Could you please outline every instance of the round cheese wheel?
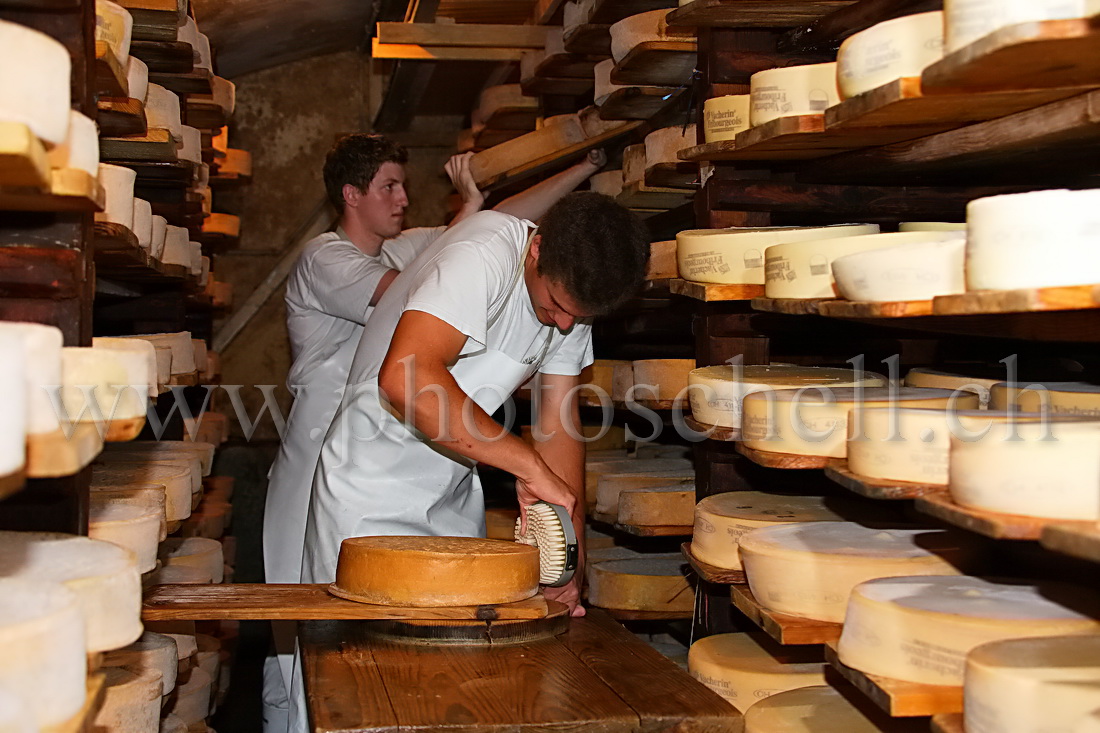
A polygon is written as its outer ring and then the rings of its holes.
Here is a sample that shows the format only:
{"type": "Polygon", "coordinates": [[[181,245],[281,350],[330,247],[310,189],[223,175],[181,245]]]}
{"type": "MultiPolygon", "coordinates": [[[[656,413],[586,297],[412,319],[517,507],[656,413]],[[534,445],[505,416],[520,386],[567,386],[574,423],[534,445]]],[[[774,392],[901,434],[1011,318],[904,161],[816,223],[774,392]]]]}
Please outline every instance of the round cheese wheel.
{"type": "Polygon", "coordinates": [[[876,578],[905,576],[958,575],[971,558],[974,551],[958,537],[940,530],[912,529],[879,529],[851,522],[823,522],[800,523],[757,529],[740,538],[740,554],[752,593],[761,605],[775,612],[836,623],[844,622],[849,593],[859,583],[876,578]]]}
{"type": "Polygon", "coordinates": [[[188,468],[170,464],[133,463],[123,462],[109,465],[99,464],[93,465],[91,491],[106,490],[112,491],[134,486],[160,485],[164,487],[165,495],[165,509],[167,521],[179,521],[188,517],[191,512],[192,482],[191,472],[188,468]]]}
{"type": "Polygon", "coordinates": [[[178,685],[165,711],[178,717],[190,727],[206,719],[210,715],[213,691],[213,681],[207,672],[196,667],[191,669],[190,676],[185,683],[178,685]]]}
{"type": "Polygon", "coordinates": [[[1100,418],[1100,386],[1082,382],[1051,382],[1017,383],[1000,382],[990,388],[990,408],[1000,410],[1007,410],[1013,408],[1027,412],[1046,412],[1053,415],[1063,415],[1094,418],[1100,418]]]}
{"type": "MultiPolygon", "coordinates": [[[[146,456],[149,461],[159,462],[165,459],[173,460],[178,459],[188,460],[197,459],[198,472],[204,477],[211,474],[215,448],[213,444],[186,440],[140,440],[121,443],[107,443],[103,454],[108,458],[115,454],[133,454],[146,456]]],[[[139,342],[143,345],[149,345],[144,342],[139,342]]]]}
{"type": "Polygon", "coordinates": [[[877,302],[924,301],[940,296],[963,293],[965,289],[964,263],[966,242],[963,233],[959,231],[959,237],[955,239],[904,244],[842,256],[833,261],[832,268],[837,292],[841,298],[853,301],[877,302]]]}
{"type": "Polygon", "coordinates": [[[95,717],[95,728],[122,733],[144,733],[158,729],[162,699],[161,691],[162,685],[160,672],[154,669],[146,669],[137,673],[121,667],[109,667],[104,670],[106,681],[104,701],[95,717]]]}
{"type": "Polygon", "coordinates": [[[113,348],[94,347],[64,347],[62,351],[62,384],[60,393],[63,409],[70,420],[82,422],[109,422],[143,421],[147,413],[150,385],[155,383],[155,362],[145,353],[113,348]]]}
{"type": "MultiPolygon", "coordinates": [[[[154,507],[143,507],[112,502],[91,504],[89,511],[88,536],[93,539],[109,542],[130,551],[136,559],[139,572],[144,573],[154,569],[156,565],[158,544],[160,540],[163,517],[163,512],[154,507]]],[[[95,497],[99,492],[92,492],[91,496],[95,497]]]]}
{"type": "Polygon", "coordinates": [[[34,733],[41,729],[36,725],[26,702],[12,690],[0,684],[0,731],[7,733],[34,733]]]}
{"type": "Polygon", "coordinates": [[[208,569],[187,565],[162,565],[153,572],[146,576],[148,585],[179,584],[205,585],[213,582],[212,575],[208,569]]]}
{"type": "Polygon", "coordinates": [[[819,227],[770,227],[685,230],[677,234],[677,261],[680,277],[690,281],[724,284],[765,284],[765,249],[778,244],[816,239],[828,239],[878,233],[878,224],[854,224],[819,227]]]}
{"type": "Polygon", "coordinates": [[[784,67],[757,72],[750,77],[750,89],[751,101],[750,120],[752,126],[758,126],[782,117],[822,114],[829,107],[839,103],[840,97],[837,85],[837,63],[829,63],[784,67]]]}
{"type": "Polygon", "coordinates": [[[787,389],[797,389],[808,386],[837,387],[885,387],[887,379],[876,374],[843,369],[786,365],[754,365],[744,366],[718,365],[694,369],[689,373],[688,382],[690,387],[689,396],[693,417],[703,424],[734,428],[741,428],[742,401],[747,394],[787,389]]]}
{"type": "Polygon", "coordinates": [[[99,156],[99,132],[95,121],[74,110],[70,114],[69,130],[65,141],[48,152],[48,160],[51,169],[67,169],[82,170],[94,178],[98,176],[99,156]]]}
{"type": "Polygon", "coordinates": [[[966,655],[982,643],[1006,639],[1100,631],[1100,604],[1094,596],[1069,586],[955,576],[932,577],[882,578],[861,584],[853,590],[838,647],[841,663],[863,672],[923,684],[959,686],[963,684],[966,655]],[[1066,605],[1053,599],[1065,599],[1066,605]]]}
{"type": "Polygon", "coordinates": [[[966,230],[966,223],[962,222],[958,223],[954,222],[901,222],[898,226],[898,232],[927,231],[951,231],[966,230]]]}
{"type": "Polygon", "coordinates": [[[618,523],[630,526],[686,526],[692,524],[695,504],[695,487],[693,482],[680,483],[673,481],[665,485],[634,488],[621,491],[618,498],[618,523]]]}
{"type": "Polygon", "coordinates": [[[986,0],[944,0],[945,22],[945,46],[948,53],[955,51],[984,37],[1004,27],[1027,22],[1079,18],[1087,17],[1100,13],[1100,0],[1001,0],[991,3],[986,0]]]}
{"type": "Polygon", "coordinates": [[[66,721],[78,713],[85,701],[86,657],[85,626],[76,594],[56,583],[37,579],[0,578],[0,679],[0,686],[21,699],[36,730],[66,721]]]}
{"type": "Polygon", "coordinates": [[[943,57],[944,18],[942,10],[905,16],[882,22],[848,37],[839,47],[837,59],[838,88],[842,98],[846,99],[874,89],[903,77],[919,77],[926,67],[943,57]]]}
{"type": "Polygon", "coordinates": [[[204,670],[214,680],[218,680],[220,673],[220,662],[221,642],[215,637],[204,634],[196,634],[197,651],[195,660],[197,667],[204,670]]]}
{"type": "Polygon", "coordinates": [[[1094,710],[1100,698],[1100,634],[1002,640],[981,645],[967,655],[964,690],[964,721],[968,733],[1028,733],[1039,730],[1074,730],[1074,724],[1094,710]]]}
{"type": "Polygon", "coordinates": [[[632,397],[636,400],[673,400],[683,396],[687,389],[689,373],[695,368],[695,359],[653,359],[651,360],[638,360],[633,362],[633,371],[634,387],[632,397]]]}
{"type": "Polygon", "coordinates": [[[85,621],[88,652],[105,651],[125,646],[139,637],[142,631],[140,619],[141,597],[140,575],[133,555],[127,550],[106,542],[60,533],[2,531],[0,535],[0,576],[52,581],[63,584],[75,594],[85,621]]]}
{"type": "Polygon", "coordinates": [[[49,144],[62,144],[66,137],[70,120],[70,90],[71,62],[69,53],[64,45],[46,34],[15,22],[0,21],[0,120],[25,124],[34,135],[49,144]]]}
{"type": "Polygon", "coordinates": [[[190,733],[187,724],[177,716],[169,712],[160,722],[159,733],[190,733]]]}
{"type": "Polygon", "coordinates": [[[460,537],[395,537],[361,537],[345,539],[341,544],[333,593],[362,602],[389,605],[423,607],[460,606],[516,602],[533,596],[538,590],[539,568],[538,549],[513,542],[460,537]]]}
{"type": "Polygon", "coordinates": [[[223,579],[224,558],[221,541],[202,537],[191,537],[187,538],[171,538],[160,544],[159,557],[166,567],[177,566],[190,566],[201,570],[209,575],[214,583],[221,583],[223,579]]]}
{"type": "Polygon", "coordinates": [[[733,140],[737,134],[750,128],[751,95],[741,94],[708,98],[704,103],[704,139],[706,143],[733,140]]]}
{"type": "Polygon", "coordinates": [[[824,673],[825,666],[820,649],[813,647],[783,647],[762,633],[724,633],[703,638],[691,645],[688,656],[688,668],[691,675],[718,694],[743,713],[760,700],[788,690],[825,684],[824,673]]]}
{"type": "Polygon", "coordinates": [[[810,387],[797,390],[787,390],[749,394],[743,401],[742,438],[745,446],[757,450],[786,454],[842,458],[847,454],[849,412],[857,407],[907,407],[979,409],[979,398],[972,394],[958,394],[944,390],[878,387],[868,388],[826,388],[824,393],[817,388],[810,387]]]}
{"type": "Polygon", "coordinates": [[[178,668],[178,651],[175,639],[167,635],[146,630],[138,640],[124,648],[108,652],[103,658],[103,666],[124,668],[139,675],[146,670],[151,670],[160,674],[160,696],[169,694],[175,687],[178,668]]]}
{"type": "Polygon", "coordinates": [[[646,168],[662,163],[679,163],[678,151],[697,145],[696,124],[689,124],[661,128],[649,133],[644,140],[646,168]]]}
{"type": "Polygon", "coordinates": [[[59,416],[51,401],[52,387],[62,384],[61,373],[61,360],[63,337],[61,331],[57,327],[34,323],[2,322],[0,326],[0,331],[19,338],[22,343],[26,384],[27,432],[31,435],[42,435],[60,430],[59,416]]]}
{"type": "Polygon", "coordinates": [[[16,385],[16,389],[9,389],[8,394],[9,400],[0,416],[0,476],[8,476],[23,470],[27,447],[27,420],[28,414],[26,393],[27,379],[26,375],[27,361],[23,341],[20,336],[0,327],[0,350],[6,357],[0,364],[0,377],[4,384],[16,385]]]}
{"type": "Polygon", "coordinates": [[[694,29],[669,27],[666,22],[666,17],[670,11],[667,7],[629,16],[612,24],[610,29],[612,58],[618,64],[631,50],[642,42],[668,40],[694,40],[694,29]]]}
{"type": "Polygon", "coordinates": [[[750,708],[744,719],[744,733],[926,733],[929,723],[923,718],[892,718],[854,694],[844,696],[834,688],[827,686],[814,686],[787,691],[771,696],[750,708]]]}
{"type": "Polygon", "coordinates": [[[603,171],[592,176],[589,180],[590,190],[614,198],[621,194],[623,187],[623,172],[620,168],[611,170],[603,171]]]}
{"type": "Polygon", "coordinates": [[[589,604],[597,607],[625,610],[681,612],[690,614],[694,606],[694,592],[682,572],[683,560],[674,556],[666,559],[647,557],[642,559],[612,560],[591,565],[587,570],[589,604]]]}
{"type": "Polygon", "coordinates": [[[968,391],[979,395],[982,410],[989,407],[991,387],[1004,380],[976,377],[922,368],[912,368],[906,375],[904,379],[904,385],[908,387],[930,388],[968,391]]]}
{"type": "Polygon", "coordinates": [[[126,69],[128,93],[130,98],[138,100],[144,104],[146,98],[148,87],[148,66],[140,59],[134,56],[130,56],[126,63],[126,69]]]}
{"type": "Polygon", "coordinates": [[[104,163],[100,163],[98,167],[97,179],[105,190],[106,198],[104,211],[95,213],[95,221],[114,223],[129,229],[133,226],[134,186],[136,179],[136,173],[133,169],[104,163]]]}
{"type": "Polygon", "coordinates": [[[174,633],[166,633],[163,635],[171,637],[176,645],[177,661],[188,660],[197,653],[197,643],[196,634],[174,633]]]}
{"type": "Polygon", "coordinates": [[[967,207],[968,234],[966,268],[968,290],[1001,290],[1086,285],[1100,282],[1100,250],[1096,246],[1095,232],[1100,228],[1100,190],[1052,190],[995,196],[972,200],[967,207]]]}

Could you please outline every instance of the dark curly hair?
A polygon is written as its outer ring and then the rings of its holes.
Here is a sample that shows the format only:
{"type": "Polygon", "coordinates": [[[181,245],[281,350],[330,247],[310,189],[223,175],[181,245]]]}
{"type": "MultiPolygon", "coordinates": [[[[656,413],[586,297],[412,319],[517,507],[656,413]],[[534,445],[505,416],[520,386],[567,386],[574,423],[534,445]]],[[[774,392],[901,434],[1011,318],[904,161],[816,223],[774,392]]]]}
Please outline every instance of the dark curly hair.
{"type": "Polygon", "coordinates": [[[327,194],[331,203],[341,215],[344,210],[343,185],[350,184],[362,190],[366,189],[384,163],[389,162],[404,164],[408,162],[408,153],[404,147],[381,135],[362,133],[353,133],[340,138],[327,154],[323,170],[323,177],[327,194]]]}
{"type": "Polygon", "coordinates": [[[606,195],[586,191],[568,194],[551,207],[540,222],[538,232],[541,236],[537,269],[538,273],[559,284],[591,315],[607,313],[635,295],[643,283],[649,256],[649,231],[638,217],[606,195]]]}

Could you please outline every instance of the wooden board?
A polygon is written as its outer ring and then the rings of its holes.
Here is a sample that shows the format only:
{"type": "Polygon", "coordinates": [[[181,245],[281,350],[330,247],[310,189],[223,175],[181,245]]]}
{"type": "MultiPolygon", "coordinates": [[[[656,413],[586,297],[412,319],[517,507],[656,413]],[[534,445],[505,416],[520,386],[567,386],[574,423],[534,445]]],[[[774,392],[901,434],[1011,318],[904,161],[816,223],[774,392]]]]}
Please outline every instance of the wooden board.
{"type": "Polygon", "coordinates": [[[481,138],[485,130],[489,130],[501,132],[506,131],[513,131],[526,132],[534,130],[539,116],[537,105],[533,108],[529,107],[508,106],[495,108],[490,115],[483,121],[484,128],[478,130],[475,136],[478,140],[479,144],[483,144],[481,138]]]}
{"type": "Polygon", "coordinates": [[[645,41],[632,48],[615,66],[610,75],[611,83],[622,85],[669,86],[676,87],[689,83],[697,63],[697,44],[693,41],[645,41]]]}
{"type": "Polygon", "coordinates": [[[28,478],[55,478],[75,474],[92,462],[103,449],[103,440],[95,425],[77,423],[72,429],[71,435],[67,436],[62,430],[45,434],[29,435],[27,439],[27,447],[25,473],[28,478]]]}
{"type": "Polygon", "coordinates": [[[707,302],[736,301],[745,301],[758,299],[764,294],[764,285],[719,284],[711,283],[702,283],[675,278],[670,280],[669,287],[671,293],[707,302]]]}
{"type": "Polygon", "coordinates": [[[931,728],[934,733],[965,733],[965,727],[962,713],[945,713],[943,714],[935,715],[931,717],[931,728]]]}
{"type": "Polygon", "coordinates": [[[706,435],[707,439],[726,442],[732,442],[741,440],[741,430],[734,428],[711,425],[699,421],[689,415],[684,415],[684,421],[687,427],[698,433],[706,435]]]}
{"type": "Polygon", "coordinates": [[[216,130],[229,124],[229,116],[221,105],[211,100],[201,99],[194,96],[188,96],[184,103],[183,112],[184,124],[203,130],[216,130]]]}
{"type": "Polygon", "coordinates": [[[681,552],[696,575],[706,582],[718,584],[744,584],[746,580],[744,571],[720,568],[703,562],[697,559],[692,553],[690,542],[686,542],[681,545],[681,552]]]}
{"type": "Polygon", "coordinates": [[[0,499],[5,498],[21,490],[24,486],[26,477],[23,470],[19,470],[14,472],[0,477],[0,499]]]}
{"type": "Polygon", "coordinates": [[[1048,549],[1068,555],[1100,563],[1100,523],[1075,523],[1069,524],[1058,522],[1052,522],[1043,529],[1040,539],[1041,545],[1048,549]]]}
{"type": "Polygon", "coordinates": [[[763,607],[753,595],[748,585],[736,584],[731,586],[731,599],[736,607],[770,636],[782,644],[800,645],[829,643],[839,639],[843,624],[807,619],[774,612],[763,607]]]}
{"type": "Polygon", "coordinates": [[[521,81],[521,87],[524,93],[534,97],[549,95],[576,96],[591,96],[594,82],[590,79],[582,79],[563,77],[555,77],[535,76],[521,81]]]}
{"type": "Polygon", "coordinates": [[[633,15],[659,9],[670,9],[676,7],[678,0],[594,0],[589,21],[593,23],[605,23],[612,24],[620,20],[633,15]]]}
{"type": "Polygon", "coordinates": [[[538,77],[557,78],[568,78],[585,81],[590,88],[594,83],[594,67],[601,59],[597,56],[565,52],[547,55],[539,63],[535,69],[534,75],[538,77]]]}
{"type": "Polygon", "coordinates": [[[691,536],[694,527],[687,525],[683,526],[675,525],[628,525],[620,523],[616,521],[613,526],[618,530],[630,535],[640,537],[674,537],[691,536]]]}
{"type": "Polygon", "coordinates": [[[675,188],[651,187],[640,181],[637,181],[624,185],[622,192],[615,199],[626,208],[635,209],[666,210],[673,209],[691,202],[693,195],[691,191],[675,188]]]}
{"type": "Polygon", "coordinates": [[[741,28],[748,27],[775,28],[795,27],[810,23],[838,9],[853,4],[856,0],[796,0],[777,3],[773,0],[694,0],[669,13],[667,20],[668,25],[700,28],[719,27],[741,28]]]}
{"type": "Polygon", "coordinates": [[[95,86],[98,93],[112,97],[128,97],[128,82],[125,68],[111,50],[106,41],[95,41],[95,86]]]}
{"type": "Polygon", "coordinates": [[[0,122],[0,188],[30,188],[36,190],[25,193],[44,192],[49,186],[50,169],[45,148],[26,124],[12,122],[0,122]]]}
{"type": "Polygon", "coordinates": [[[700,175],[697,164],[685,162],[680,163],[662,162],[646,167],[644,174],[644,184],[649,187],[661,187],[685,189],[693,191],[699,189],[700,175]]]}
{"type": "Polygon", "coordinates": [[[414,44],[426,46],[479,47],[502,47],[532,49],[542,49],[546,46],[549,29],[538,25],[514,25],[465,23],[377,22],[374,36],[382,44],[414,44]]]}
{"type": "Polygon", "coordinates": [[[613,91],[599,108],[600,118],[609,120],[628,119],[647,120],[655,116],[672,104],[684,92],[684,88],[678,88],[647,86],[631,86],[613,91]]]}
{"type": "Polygon", "coordinates": [[[142,618],[147,621],[181,620],[299,620],[440,619],[498,620],[543,618],[547,615],[549,602],[540,595],[518,603],[444,608],[412,608],[360,603],[339,598],[330,594],[326,584],[257,584],[177,585],[160,585],[147,588],[143,603],[142,618]]]}
{"type": "Polygon", "coordinates": [[[170,73],[154,72],[150,69],[148,82],[160,85],[171,91],[181,94],[190,94],[209,95],[213,93],[213,74],[205,69],[194,68],[192,71],[184,73],[170,73]]]}
{"type": "Polygon", "coordinates": [[[76,212],[89,213],[103,210],[105,203],[105,192],[102,186],[86,171],[75,169],[52,169],[50,173],[49,189],[46,193],[39,190],[23,188],[0,188],[0,210],[67,212],[76,212]]]}
{"type": "Polygon", "coordinates": [[[86,680],[86,694],[84,702],[79,712],[70,719],[63,723],[52,726],[43,727],[40,733],[93,733],[102,729],[94,726],[94,722],[102,705],[105,695],[106,687],[106,675],[101,672],[90,672],[86,680]]]}
{"type": "Polygon", "coordinates": [[[99,97],[97,101],[97,109],[96,120],[100,129],[100,135],[107,137],[116,137],[132,135],[143,135],[147,128],[147,121],[143,102],[137,99],[125,98],[99,97]]]}
{"type": "Polygon", "coordinates": [[[692,618],[692,613],[688,611],[643,611],[627,609],[619,609],[599,608],[602,612],[606,613],[609,617],[621,622],[669,621],[688,620],[692,618]]]}
{"type": "Polygon", "coordinates": [[[936,315],[966,315],[1087,309],[1100,307],[1100,285],[1081,285],[1077,286],[1001,291],[980,291],[934,298],[932,312],[936,315]]]}
{"type": "Polygon", "coordinates": [[[602,24],[584,23],[569,29],[563,33],[563,44],[566,51],[573,53],[595,55],[606,58],[611,56],[610,24],[602,24]]]}
{"type": "Polygon", "coordinates": [[[857,475],[849,470],[845,459],[834,459],[825,469],[826,476],[852,492],[871,499],[888,500],[899,500],[912,499],[934,493],[947,491],[945,486],[886,480],[857,475]]]}
{"type": "Polygon", "coordinates": [[[933,300],[921,301],[869,302],[840,300],[823,301],[818,307],[817,313],[823,316],[838,318],[903,318],[927,316],[932,315],[933,309],[933,300]]]}
{"type": "Polygon", "coordinates": [[[780,299],[761,297],[752,299],[752,306],[755,310],[792,315],[816,315],[820,306],[825,303],[831,302],[835,299],[780,299]]]}
{"type": "Polygon", "coordinates": [[[1052,524],[1067,525],[1077,524],[1089,528],[1095,526],[1096,522],[1082,522],[1076,523],[1057,519],[1032,517],[1000,513],[965,507],[955,503],[947,491],[925,495],[917,499],[916,508],[920,511],[935,517],[955,526],[995,539],[1030,540],[1039,540],[1045,527],[1052,524]]]}
{"type": "Polygon", "coordinates": [[[826,644],[826,658],[830,665],[887,713],[895,717],[913,717],[962,712],[963,687],[925,685],[866,674],[840,663],[835,644],[826,644]]]}
{"type": "Polygon", "coordinates": [[[134,39],[131,44],[131,54],[148,65],[150,73],[188,73],[193,71],[193,49],[188,43],[176,41],[148,41],[134,39]]]}
{"type": "Polygon", "coordinates": [[[169,130],[161,128],[149,128],[144,134],[113,138],[103,137],[100,141],[101,158],[105,161],[127,160],[138,161],[173,162],[178,159],[176,143],[169,130]]]}
{"type": "Polygon", "coordinates": [[[942,90],[1029,89],[1090,85],[1100,86],[1100,14],[1089,20],[1060,20],[1024,23],[1000,29],[952,53],[924,70],[922,77],[926,94],[938,93],[942,90]]]}
{"type": "Polygon", "coordinates": [[[825,457],[798,455],[759,450],[747,447],[742,443],[736,443],[736,451],[758,465],[770,468],[787,469],[821,469],[826,467],[832,459],[825,457]]]}

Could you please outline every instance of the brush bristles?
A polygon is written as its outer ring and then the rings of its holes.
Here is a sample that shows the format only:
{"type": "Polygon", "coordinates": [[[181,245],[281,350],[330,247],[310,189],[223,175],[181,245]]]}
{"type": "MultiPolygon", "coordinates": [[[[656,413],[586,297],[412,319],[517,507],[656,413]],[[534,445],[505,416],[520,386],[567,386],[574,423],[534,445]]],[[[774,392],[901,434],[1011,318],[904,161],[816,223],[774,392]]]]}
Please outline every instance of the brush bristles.
{"type": "Polygon", "coordinates": [[[526,507],[527,523],[527,535],[520,535],[520,519],[516,520],[515,537],[518,542],[534,546],[539,549],[540,573],[540,584],[547,585],[557,582],[564,572],[567,552],[567,537],[556,512],[550,505],[538,503],[526,507]]]}

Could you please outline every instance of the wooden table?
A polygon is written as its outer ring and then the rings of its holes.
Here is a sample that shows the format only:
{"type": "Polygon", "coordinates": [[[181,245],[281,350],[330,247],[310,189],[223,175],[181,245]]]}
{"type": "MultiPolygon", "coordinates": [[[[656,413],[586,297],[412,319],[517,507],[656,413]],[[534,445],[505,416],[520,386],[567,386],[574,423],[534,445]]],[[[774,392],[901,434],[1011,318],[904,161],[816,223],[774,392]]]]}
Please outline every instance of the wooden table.
{"type": "Polygon", "coordinates": [[[696,731],[740,733],[743,724],[739,712],[598,609],[589,609],[586,617],[572,620],[568,631],[560,636],[531,642],[480,647],[413,645],[367,637],[367,622],[318,621],[299,624],[310,715],[314,731],[332,733],[446,730],[456,732],[583,730],[606,732],[649,731],[696,731]]]}

